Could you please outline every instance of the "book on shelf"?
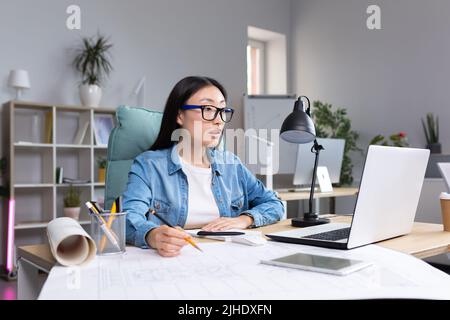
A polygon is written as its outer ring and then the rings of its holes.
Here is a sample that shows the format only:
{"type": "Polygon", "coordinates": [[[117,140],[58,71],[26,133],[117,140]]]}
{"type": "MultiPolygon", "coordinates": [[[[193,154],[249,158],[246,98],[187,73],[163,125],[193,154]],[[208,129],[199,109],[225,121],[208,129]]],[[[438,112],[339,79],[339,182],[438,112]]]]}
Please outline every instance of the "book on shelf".
{"type": "Polygon", "coordinates": [[[45,113],[45,143],[52,143],[52,139],[53,117],[53,112],[51,111],[49,111],[45,113]]]}
{"type": "Polygon", "coordinates": [[[62,184],[63,182],[63,168],[61,167],[57,167],[56,170],[56,184],[62,184]]]}
{"type": "Polygon", "coordinates": [[[90,113],[86,112],[85,112],[80,115],[78,125],[78,129],[75,136],[74,140],[74,144],[82,144],[89,126],[90,120],[90,113]]]}
{"type": "Polygon", "coordinates": [[[90,180],[88,179],[76,179],[63,177],[62,180],[63,183],[72,184],[81,184],[90,183],[90,180]]]}

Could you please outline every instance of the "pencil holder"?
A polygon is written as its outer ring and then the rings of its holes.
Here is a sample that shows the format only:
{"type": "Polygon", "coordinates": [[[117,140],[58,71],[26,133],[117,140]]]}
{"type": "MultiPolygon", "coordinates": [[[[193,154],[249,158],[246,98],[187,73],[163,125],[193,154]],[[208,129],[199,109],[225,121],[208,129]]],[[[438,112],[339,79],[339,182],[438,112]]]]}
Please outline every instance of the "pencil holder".
{"type": "Polygon", "coordinates": [[[109,211],[105,211],[98,216],[94,215],[91,215],[91,238],[95,241],[97,248],[97,255],[108,255],[125,253],[126,247],[126,212],[114,213],[110,213],[109,211]]]}

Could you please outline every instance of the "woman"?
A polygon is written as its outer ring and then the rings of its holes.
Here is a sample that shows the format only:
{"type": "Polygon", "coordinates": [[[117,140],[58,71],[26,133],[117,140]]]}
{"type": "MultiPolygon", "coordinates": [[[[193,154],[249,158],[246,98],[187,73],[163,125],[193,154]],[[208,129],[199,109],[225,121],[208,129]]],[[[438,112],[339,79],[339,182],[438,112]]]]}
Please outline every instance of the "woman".
{"type": "Polygon", "coordinates": [[[156,249],[160,255],[169,257],[178,255],[186,243],[185,239],[187,235],[181,228],[176,229],[165,226],[155,216],[146,214],[150,208],[155,210],[173,225],[186,228],[201,228],[208,231],[221,231],[235,228],[244,229],[250,227],[257,227],[278,221],[284,211],[283,205],[272,191],[267,190],[260,181],[255,178],[234,154],[216,149],[220,142],[225,123],[230,122],[234,110],[226,106],[227,94],[222,85],[213,79],[205,77],[186,77],[177,83],[171,92],[166,103],[159,135],[150,150],[138,156],[131,167],[127,188],[123,196],[124,209],[127,213],[127,242],[140,247],[150,247],[156,249]],[[181,138],[174,140],[174,135],[181,133],[181,138]]]}

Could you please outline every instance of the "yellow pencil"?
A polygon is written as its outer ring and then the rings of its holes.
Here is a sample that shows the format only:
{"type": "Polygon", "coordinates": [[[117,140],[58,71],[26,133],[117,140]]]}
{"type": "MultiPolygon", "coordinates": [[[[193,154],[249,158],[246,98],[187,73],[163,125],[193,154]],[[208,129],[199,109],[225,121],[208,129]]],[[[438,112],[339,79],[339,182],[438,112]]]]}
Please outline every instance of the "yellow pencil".
{"type": "MultiPolygon", "coordinates": [[[[149,209],[148,212],[156,216],[157,218],[170,227],[175,228],[175,227],[158,214],[154,209],[149,209]]],[[[202,252],[204,251],[194,242],[190,236],[188,236],[183,239],[190,244],[195,248],[202,252]]]]}
{"type": "MultiPolygon", "coordinates": [[[[116,201],[114,201],[112,205],[109,218],[106,224],[109,229],[111,229],[112,223],[115,217],[114,216],[117,210],[116,209],[116,201]]],[[[103,252],[104,248],[105,248],[106,242],[107,239],[105,235],[103,235],[100,244],[100,252],[103,252]]]]}

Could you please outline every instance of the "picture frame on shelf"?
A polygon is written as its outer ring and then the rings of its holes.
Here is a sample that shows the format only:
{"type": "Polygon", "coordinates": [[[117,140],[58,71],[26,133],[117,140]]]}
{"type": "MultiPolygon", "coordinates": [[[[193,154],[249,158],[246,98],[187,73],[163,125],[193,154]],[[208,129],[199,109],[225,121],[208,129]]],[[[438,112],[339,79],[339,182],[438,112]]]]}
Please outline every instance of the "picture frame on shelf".
{"type": "Polygon", "coordinates": [[[95,114],[94,117],[94,127],[93,125],[94,132],[95,144],[99,146],[107,146],[110,133],[114,127],[114,118],[112,114],[95,114]]]}

